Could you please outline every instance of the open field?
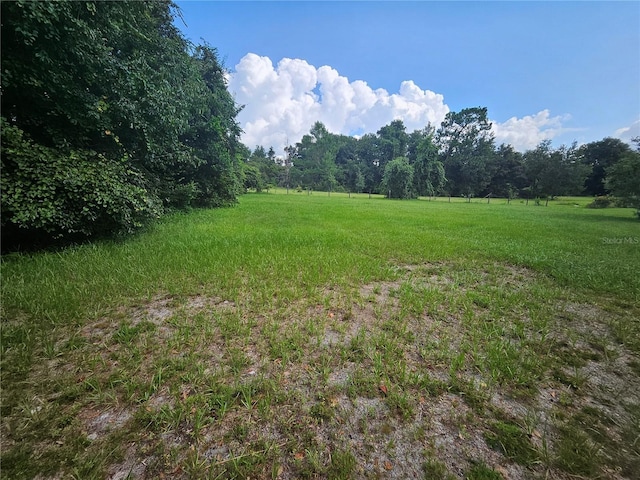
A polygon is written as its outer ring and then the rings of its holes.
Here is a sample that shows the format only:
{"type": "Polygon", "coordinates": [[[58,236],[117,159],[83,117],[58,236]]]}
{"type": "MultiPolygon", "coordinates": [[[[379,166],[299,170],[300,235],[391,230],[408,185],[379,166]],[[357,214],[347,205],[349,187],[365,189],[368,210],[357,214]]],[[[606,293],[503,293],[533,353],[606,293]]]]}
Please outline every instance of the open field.
{"type": "Polygon", "coordinates": [[[2,266],[2,384],[1,465],[3,478],[386,478],[471,479],[583,478],[640,479],[640,224],[629,209],[584,209],[588,199],[562,199],[541,207],[497,199],[393,201],[361,195],[278,192],[246,195],[235,208],[201,211],[171,216],[145,233],[127,241],[99,243],[51,253],[4,256],[2,266]]]}

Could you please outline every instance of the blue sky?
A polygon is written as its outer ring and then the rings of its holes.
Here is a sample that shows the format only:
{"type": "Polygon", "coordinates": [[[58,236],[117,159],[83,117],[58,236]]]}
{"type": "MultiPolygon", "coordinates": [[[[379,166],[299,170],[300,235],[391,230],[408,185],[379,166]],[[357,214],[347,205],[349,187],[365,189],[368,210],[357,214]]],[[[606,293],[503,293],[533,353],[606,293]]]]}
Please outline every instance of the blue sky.
{"type": "Polygon", "coordinates": [[[297,142],[315,120],[322,120],[334,133],[361,134],[376,130],[397,117],[403,119],[409,131],[440,122],[446,112],[474,106],[487,106],[498,144],[503,141],[524,150],[549,137],[555,144],[593,141],[615,135],[627,140],[640,133],[640,2],[235,2],[179,1],[184,20],[175,21],[187,38],[197,43],[203,39],[216,48],[230,72],[229,88],[246,108],[238,117],[245,131],[243,139],[251,149],[258,144],[280,148],[287,142],[297,142]]]}

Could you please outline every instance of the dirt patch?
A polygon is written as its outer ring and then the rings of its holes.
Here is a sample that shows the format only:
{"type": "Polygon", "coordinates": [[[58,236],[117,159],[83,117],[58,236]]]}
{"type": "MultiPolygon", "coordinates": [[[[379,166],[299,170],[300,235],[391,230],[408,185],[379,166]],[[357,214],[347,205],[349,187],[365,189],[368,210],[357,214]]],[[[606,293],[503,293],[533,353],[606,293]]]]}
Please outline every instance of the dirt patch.
{"type": "Polygon", "coordinates": [[[168,388],[165,387],[151,395],[145,405],[146,410],[154,409],[156,410],[166,406],[172,408],[175,404],[175,400],[173,396],[169,393],[168,388]]]}
{"type": "Polygon", "coordinates": [[[95,441],[116,430],[123,427],[133,416],[132,410],[126,408],[116,409],[101,410],[94,407],[90,407],[79,413],[78,418],[84,423],[88,440],[95,441]]]}
{"type": "Polygon", "coordinates": [[[380,306],[385,306],[390,305],[397,306],[397,299],[392,296],[392,293],[396,291],[402,283],[398,281],[396,282],[380,282],[364,285],[359,289],[360,296],[370,303],[374,303],[380,306]]]}
{"type": "Polygon", "coordinates": [[[153,460],[150,458],[144,459],[140,459],[136,450],[135,445],[131,444],[128,448],[125,455],[125,460],[119,464],[113,465],[108,469],[107,478],[110,480],[123,480],[137,478],[144,478],[148,463],[153,460]]]}
{"type": "Polygon", "coordinates": [[[160,297],[154,299],[147,305],[139,309],[134,310],[131,314],[132,322],[134,325],[144,320],[149,321],[157,325],[163,325],[175,312],[175,305],[173,304],[174,300],[170,297],[160,297]]]}
{"type": "Polygon", "coordinates": [[[437,454],[437,458],[448,466],[448,471],[459,477],[463,478],[471,465],[475,462],[483,462],[499,471],[507,473],[506,478],[513,479],[527,478],[526,471],[520,466],[511,463],[495,451],[488,447],[483,437],[482,423],[477,422],[477,416],[457,395],[445,394],[434,402],[424,405],[425,413],[430,419],[431,446],[437,454]]]}
{"type": "Polygon", "coordinates": [[[199,311],[203,310],[208,311],[214,310],[227,311],[231,311],[237,308],[235,302],[217,297],[210,297],[202,295],[194,296],[188,298],[185,304],[185,308],[190,311],[199,311]]]}

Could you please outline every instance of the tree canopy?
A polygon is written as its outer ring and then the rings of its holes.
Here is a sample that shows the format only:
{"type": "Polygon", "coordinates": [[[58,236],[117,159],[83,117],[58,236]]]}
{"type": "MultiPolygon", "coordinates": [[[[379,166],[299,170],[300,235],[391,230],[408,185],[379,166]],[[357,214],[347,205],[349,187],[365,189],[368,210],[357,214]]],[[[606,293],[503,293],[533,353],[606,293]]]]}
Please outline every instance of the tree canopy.
{"type": "Polygon", "coordinates": [[[623,206],[632,207],[636,209],[636,214],[640,220],[640,137],[635,137],[634,141],[637,147],[635,151],[630,150],[624,153],[621,159],[609,167],[606,172],[607,175],[606,186],[619,200],[623,206]]]}

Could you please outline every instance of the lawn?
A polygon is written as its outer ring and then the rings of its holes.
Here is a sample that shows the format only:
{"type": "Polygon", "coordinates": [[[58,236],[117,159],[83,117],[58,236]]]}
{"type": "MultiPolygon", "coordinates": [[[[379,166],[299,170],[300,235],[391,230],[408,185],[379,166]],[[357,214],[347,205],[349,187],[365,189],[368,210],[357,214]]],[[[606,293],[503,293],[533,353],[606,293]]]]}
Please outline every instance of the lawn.
{"type": "Polygon", "coordinates": [[[2,423],[1,427],[2,475],[7,478],[440,478],[498,479],[543,478],[638,478],[640,456],[640,224],[629,209],[586,209],[587,198],[564,198],[540,207],[520,200],[452,199],[393,201],[378,196],[279,191],[244,195],[236,207],[172,215],[139,236],[120,242],[102,242],[53,252],[2,257],[2,423]]]}

